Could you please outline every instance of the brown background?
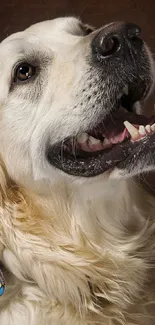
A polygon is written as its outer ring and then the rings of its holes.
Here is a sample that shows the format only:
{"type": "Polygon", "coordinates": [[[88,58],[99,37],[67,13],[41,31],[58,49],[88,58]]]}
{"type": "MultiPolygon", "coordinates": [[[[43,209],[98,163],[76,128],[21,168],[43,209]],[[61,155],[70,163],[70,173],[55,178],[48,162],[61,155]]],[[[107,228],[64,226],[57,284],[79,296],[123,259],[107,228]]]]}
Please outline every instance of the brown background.
{"type": "Polygon", "coordinates": [[[1,40],[13,32],[21,30],[38,21],[49,19],[59,16],[72,15],[80,16],[84,21],[92,24],[97,27],[108,22],[116,20],[122,20],[134,22],[140,25],[143,29],[144,36],[154,52],[155,52],[155,0],[8,0],[0,0],[0,40],[1,40]]]}

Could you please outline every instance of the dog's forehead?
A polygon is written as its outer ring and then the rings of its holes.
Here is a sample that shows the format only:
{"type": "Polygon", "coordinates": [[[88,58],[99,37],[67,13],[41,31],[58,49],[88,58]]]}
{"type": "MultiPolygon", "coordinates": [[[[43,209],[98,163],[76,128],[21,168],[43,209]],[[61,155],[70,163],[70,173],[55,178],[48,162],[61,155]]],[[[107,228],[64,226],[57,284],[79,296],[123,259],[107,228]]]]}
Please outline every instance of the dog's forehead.
{"type": "Polygon", "coordinates": [[[39,35],[43,35],[46,37],[47,35],[53,33],[51,34],[69,33],[77,35],[81,30],[82,22],[78,19],[74,17],[69,17],[67,18],[59,18],[42,22],[35,24],[26,29],[26,32],[34,33],[39,35]]]}
{"type": "Polygon", "coordinates": [[[82,28],[83,24],[79,19],[72,17],[66,18],[59,18],[38,23],[31,26],[25,30],[21,32],[15,33],[6,38],[0,45],[2,51],[2,46],[4,50],[10,49],[18,51],[22,45],[23,49],[31,44],[34,44],[38,46],[44,46],[44,44],[49,47],[51,44],[53,48],[55,44],[68,44],[76,42],[76,37],[82,36],[82,28]]]}

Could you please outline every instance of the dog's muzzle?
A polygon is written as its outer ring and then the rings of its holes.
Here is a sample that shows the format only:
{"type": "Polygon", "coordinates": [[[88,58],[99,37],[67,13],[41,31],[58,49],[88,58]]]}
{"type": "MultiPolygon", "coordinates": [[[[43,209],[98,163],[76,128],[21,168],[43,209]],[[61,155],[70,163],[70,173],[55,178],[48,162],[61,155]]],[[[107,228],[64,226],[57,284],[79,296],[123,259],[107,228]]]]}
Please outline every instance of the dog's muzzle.
{"type": "MultiPolygon", "coordinates": [[[[126,168],[131,171],[133,168],[133,155],[135,158],[137,152],[145,151],[145,137],[148,136],[147,141],[154,141],[155,123],[155,117],[147,117],[136,114],[135,105],[144,100],[152,88],[153,83],[153,79],[151,55],[145,43],[140,37],[141,30],[137,25],[130,23],[116,22],[110,24],[99,30],[92,33],[90,44],[91,51],[90,58],[88,61],[91,68],[91,84],[90,101],[88,101],[86,95],[85,104],[86,110],[92,113],[92,118],[87,127],[82,128],[82,118],[80,121],[80,104],[79,107],[79,119],[80,131],[76,130],[74,134],[51,146],[47,146],[46,155],[49,163],[69,174],[77,176],[92,177],[119,166],[126,168]],[[97,92],[93,92],[95,88],[97,92]]],[[[81,98],[81,92],[77,96],[81,98]]]]}

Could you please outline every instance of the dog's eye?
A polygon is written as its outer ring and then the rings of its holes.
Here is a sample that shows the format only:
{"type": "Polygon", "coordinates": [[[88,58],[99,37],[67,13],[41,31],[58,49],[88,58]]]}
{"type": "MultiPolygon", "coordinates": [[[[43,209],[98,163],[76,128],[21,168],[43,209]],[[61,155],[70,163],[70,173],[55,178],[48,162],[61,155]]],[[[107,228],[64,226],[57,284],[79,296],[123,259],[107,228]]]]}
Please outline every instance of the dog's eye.
{"type": "Polygon", "coordinates": [[[18,81],[17,80],[21,81],[25,81],[31,78],[35,73],[35,68],[31,65],[27,63],[23,63],[17,66],[19,67],[16,68],[14,81],[18,81]]]}

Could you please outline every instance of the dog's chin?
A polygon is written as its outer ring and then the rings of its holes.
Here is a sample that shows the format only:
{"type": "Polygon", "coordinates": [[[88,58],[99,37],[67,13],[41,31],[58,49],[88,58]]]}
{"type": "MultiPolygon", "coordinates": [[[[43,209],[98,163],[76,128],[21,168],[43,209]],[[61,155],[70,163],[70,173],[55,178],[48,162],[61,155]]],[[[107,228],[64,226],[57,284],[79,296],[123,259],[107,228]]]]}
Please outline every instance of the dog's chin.
{"type": "Polygon", "coordinates": [[[112,170],[110,174],[110,178],[113,179],[128,178],[132,176],[135,176],[142,173],[143,172],[149,172],[154,170],[155,168],[155,154],[154,156],[155,148],[155,133],[148,135],[143,138],[137,143],[135,149],[133,146],[133,150],[132,153],[127,156],[124,160],[118,163],[116,167],[112,170]]]}

